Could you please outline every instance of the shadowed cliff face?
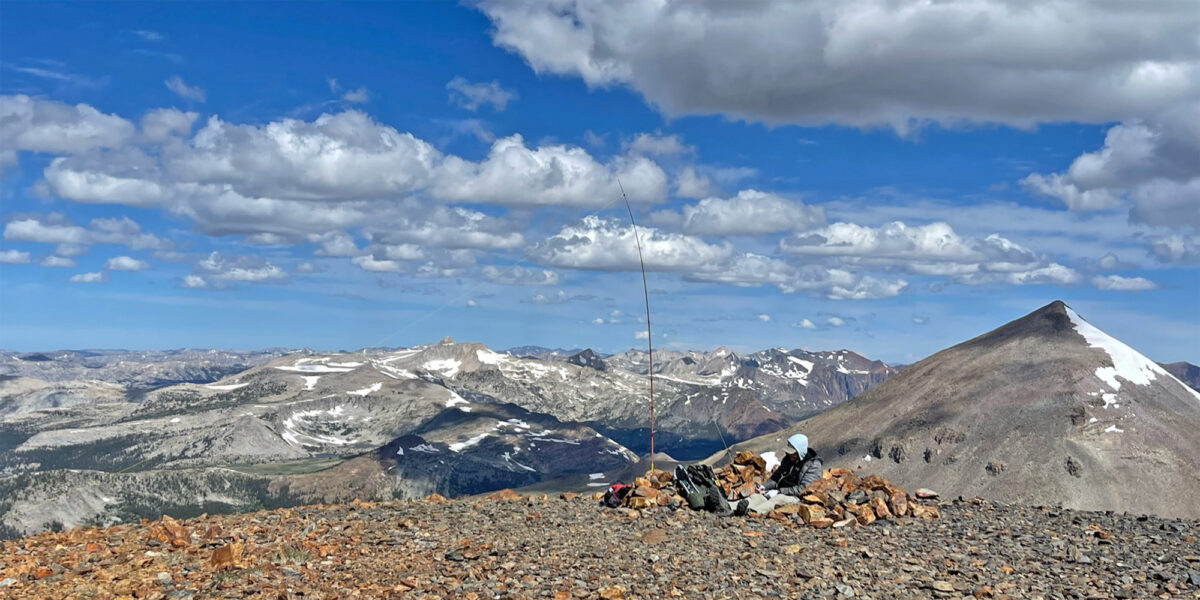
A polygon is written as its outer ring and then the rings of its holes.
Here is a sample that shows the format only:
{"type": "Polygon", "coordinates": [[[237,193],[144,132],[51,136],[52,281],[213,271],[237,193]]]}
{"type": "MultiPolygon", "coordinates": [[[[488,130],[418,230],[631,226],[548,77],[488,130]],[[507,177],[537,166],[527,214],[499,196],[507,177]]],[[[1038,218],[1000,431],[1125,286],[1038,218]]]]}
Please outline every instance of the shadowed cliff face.
{"type": "Polygon", "coordinates": [[[932,487],[947,495],[981,496],[1010,501],[1180,516],[1200,516],[1200,504],[1191,501],[1200,491],[1200,434],[1200,395],[1149,360],[1092,326],[1061,302],[1054,302],[1024,317],[905,368],[900,374],[842,405],[775,434],[765,435],[738,446],[761,452],[776,448],[793,432],[804,432],[829,464],[869,468],[907,487],[932,487]]]}

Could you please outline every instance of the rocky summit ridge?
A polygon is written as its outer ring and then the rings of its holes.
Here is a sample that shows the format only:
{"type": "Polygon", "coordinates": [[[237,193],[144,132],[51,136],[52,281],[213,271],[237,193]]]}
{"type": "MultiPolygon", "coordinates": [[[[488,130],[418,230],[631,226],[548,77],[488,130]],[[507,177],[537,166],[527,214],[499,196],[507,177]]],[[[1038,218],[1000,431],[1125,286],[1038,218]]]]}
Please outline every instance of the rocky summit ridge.
{"type": "Polygon", "coordinates": [[[423,500],[320,505],[176,520],[169,517],[108,527],[85,527],[5,541],[0,552],[0,596],[13,599],[144,598],[153,600],[219,598],[321,599],[450,598],[487,599],[580,598],[900,598],[1097,599],[1200,598],[1199,521],[1001,504],[980,499],[939,501],[940,519],[894,519],[854,528],[820,529],[774,518],[719,517],[706,512],[601,508],[591,496],[506,493],[450,501],[435,495],[423,500]]]}

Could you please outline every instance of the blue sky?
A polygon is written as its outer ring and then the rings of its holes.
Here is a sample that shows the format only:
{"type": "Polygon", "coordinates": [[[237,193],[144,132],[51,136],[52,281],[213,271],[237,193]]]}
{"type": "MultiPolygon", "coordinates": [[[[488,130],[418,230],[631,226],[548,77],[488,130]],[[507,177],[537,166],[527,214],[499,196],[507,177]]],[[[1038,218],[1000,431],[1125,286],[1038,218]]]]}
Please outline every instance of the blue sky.
{"type": "Polygon", "coordinates": [[[1200,362],[1200,277],[1200,45],[1198,16],[1185,3],[1137,13],[1070,0],[1041,7],[999,1],[715,4],[591,1],[491,0],[480,2],[185,4],[7,3],[0,31],[0,348],[306,347],[331,349],[420,344],[448,335],[501,348],[526,344],[616,351],[644,344],[641,279],[617,179],[630,195],[647,255],[656,346],[666,348],[847,348],[892,362],[910,362],[1061,298],[1098,326],[1158,360],[1200,362]]]}

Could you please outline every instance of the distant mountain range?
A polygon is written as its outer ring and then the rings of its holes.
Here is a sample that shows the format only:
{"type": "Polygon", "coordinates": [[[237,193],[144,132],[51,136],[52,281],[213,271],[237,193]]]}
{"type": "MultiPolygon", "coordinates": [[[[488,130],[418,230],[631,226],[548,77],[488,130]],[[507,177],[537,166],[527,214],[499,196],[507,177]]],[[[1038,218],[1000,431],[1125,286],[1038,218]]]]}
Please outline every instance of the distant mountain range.
{"type": "MultiPolygon", "coordinates": [[[[637,349],[609,356],[592,351],[522,347],[503,352],[447,338],[438,343],[399,349],[374,348],[355,352],[178,350],[153,352],[111,351],[4,352],[0,357],[0,535],[32,532],[58,524],[103,523],[169,514],[182,515],[362,498],[408,498],[434,493],[456,495],[559,481],[596,486],[631,473],[648,448],[648,354],[637,349]]],[[[777,450],[786,431],[804,430],[835,463],[865,464],[909,485],[941,486],[943,492],[989,493],[1001,498],[1078,501],[1097,489],[1110,489],[1114,472],[1140,482],[1130,468],[1157,474],[1177,486],[1174,468],[1186,468],[1195,438],[1190,406],[1171,376],[1143,358],[1134,361],[1151,383],[1131,383],[1105,351],[1086,345],[1067,307],[1055,304],[993,332],[907,367],[902,371],[846,350],[818,352],[774,348],[744,355],[728,350],[655,353],[656,450],[690,461],[761,434],[747,445],[763,451],[777,450]],[[1045,473],[1024,467],[1041,460],[1051,465],[1045,473]]],[[[1167,367],[1195,380],[1196,367],[1179,362],[1167,367]]],[[[1170,514],[1170,499],[1137,505],[1170,514]]],[[[1171,497],[1153,484],[1143,485],[1158,498],[1171,497]]]]}
{"type": "Polygon", "coordinates": [[[0,376],[4,375],[34,378],[52,382],[96,380],[120,384],[132,389],[148,389],[179,383],[208,383],[295,351],[283,349],[270,349],[258,351],[240,351],[197,349],[139,351],[127,350],[62,350],[46,352],[19,352],[0,350],[0,376]]]}
{"type": "MultiPolygon", "coordinates": [[[[623,472],[648,446],[648,357],[641,351],[604,357],[591,351],[541,353],[544,358],[525,358],[446,338],[439,343],[403,349],[334,353],[305,352],[283,355],[191,352],[205,362],[190,371],[179,352],[158,355],[167,364],[155,366],[152,353],[135,362],[128,353],[111,353],[111,371],[81,353],[46,354],[47,361],[15,354],[2,364],[10,373],[36,374],[39,366],[48,377],[5,376],[0,388],[0,518],[11,531],[35,531],[55,523],[110,522],[174,511],[181,514],[361,497],[415,497],[434,492],[457,495],[525,485],[558,477],[623,472]],[[151,389],[137,387],[172,376],[189,377],[251,359],[260,364],[209,383],[182,383],[151,389]],[[86,369],[88,380],[46,381],[86,369]]],[[[891,368],[848,351],[822,352],[768,350],[744,356],[720,348],[711,352],[656,352],[657,449],[691,459],[832,407],[891,375],[891,368]]]]}
{"type": "Polygon", "coordinates": [[[930,487],[948,496],[981,496],[994,500],[1095,510],[1111,510],[1199,518],[1200,472],[1200,394],[1157,364],[1095,327],[1062,302],[1055,302],[1019,319],[911,365],[895,376],[850,401],[782,430],[736,446],[761,452],[778,451],[790,433],[805,432],[829,465],[865,468],[907,487],[930,487]]]}

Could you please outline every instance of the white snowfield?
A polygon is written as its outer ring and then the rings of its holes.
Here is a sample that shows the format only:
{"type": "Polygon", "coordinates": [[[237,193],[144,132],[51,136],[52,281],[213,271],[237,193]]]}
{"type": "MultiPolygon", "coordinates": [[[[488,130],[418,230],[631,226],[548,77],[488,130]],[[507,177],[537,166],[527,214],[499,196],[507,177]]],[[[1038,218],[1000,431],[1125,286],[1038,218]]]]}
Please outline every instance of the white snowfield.
{"type": "Polygon", "coordinates": [[[348,392],[347,393],[351,395],[363,396],[364,397],[371,393],[381,391],[383,384],[382,382],[377,382],[365,388],[348,392]]]}
{"type": "Polygon", "coordinates": [[[283,421],[283,432],[279,435],[291,445],[301,447],[305,446],[316,447],[323,445],[329,445],[340,446],[354,444],[357,440],[337,436],[303,432],[304,428],[339,422],[345,413],[345,408],[342,404],[327,410],[319,410],[299,411],[293,414],[283,421]]]}
{"type": "MultiPolygon", "coordinates": [[[[1161,376],[1171,380],[1200,401],[1200,394],[1175,378],[1154,362],[1122,342],[1110,336],[1089,323],[1081,317],[1071,308],[1067,306],[1066,311],[1077,331],[1083,336],[1090,346],[1102,349],[1109,355],[1113,363],[1113,367],[1098,367],[1095,372],[1096,376],[1107,384],[1115,391],[1119,390],[1122,384],[1118,377],[1129,383],[1137,385],[1148,385],[1154,380],[1161,376]]],[[[1106,405],[1111,401],[1105,397],[1106,405]]]]}
{"type": "Polygon", "coordinates": [[[477,350],[476,355],[479,361],[484,364],[494,365],[498,365],[510,359],[509,356],[488,350],[477,350]]]}
{"type": "Polygon", "coordinates": [[[395,379],[421,379],[418,375],[410,371],[390,366],[388,363],[395,359],[392,358],[381,361],[373,361],[372,366],[378,371],[388,377],[395,379]]]}
{"type": "Polygon", "coordinates": [[[514,467],[519,468],[526,471],[533,472],[537,472],[537,470],[527,465],[521,463],[513,459],[510,452],[505,452],[502,456],[506,463],[510,464],[514,467]]]}
{"type": "Polygon", "coordinates": [[[205,385],[206,389],[221,391],[229,391],[238,389],[250,385],[247,383],[240,383],[238,384],[233,384],[219,385],[211,384],[205,385]]]}
{"type": "Polygon", "coordinates": [[[442,359],[440,360],[434,360],[426,362],[423,366],[424,370],[438,372],[448,378],[452,378],[459,372],[462,362],[455,359],[442,359]]]}
{"type": "MultiPolygon", "coordinates": [[[[302,364],[298,363],[291,366],[275,366],[276,369],[284,371],[304,373],[346,373],[352,371],[358,367],[342,366],[337,366],[322,364],[302,364]]],[[[349,364],[359,364],[357,363],[346,363],[349,364]]]]}
{"type": "Polygon", "coordinates": [[[491,434],[485,432],[458,443],[449,444],[448,449],[457,453],[465,449],[478,444],[491,434]]]}
{"type": "Polygon", "coordinates": [[[444,405],[448,408],[457,406],[463,412],[472,412],[472,409],[469,402],[452,390],[448,390],[450,396],[444,405]]]}
{"type": "Polygon", "coordinates": [[[320,376],[301,376],[305,383],[304,390],[313,390],[320,378],[320,376]]]}
{"type": "Polygon", "coordinates": [[[802,367],[805,371],[810,372],[814,369],[815,363],[801,359],[797,357],[792,356],[788,356],[788,361],[796,364],[802,367]]]}

